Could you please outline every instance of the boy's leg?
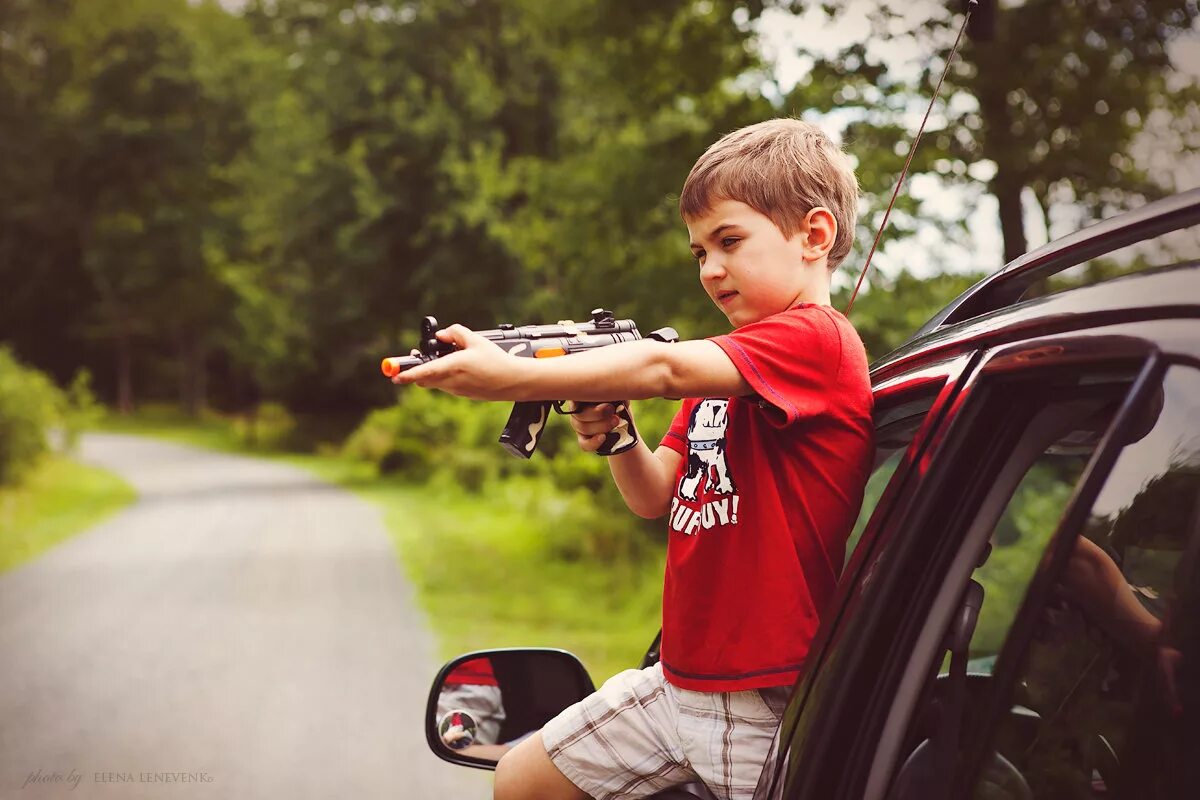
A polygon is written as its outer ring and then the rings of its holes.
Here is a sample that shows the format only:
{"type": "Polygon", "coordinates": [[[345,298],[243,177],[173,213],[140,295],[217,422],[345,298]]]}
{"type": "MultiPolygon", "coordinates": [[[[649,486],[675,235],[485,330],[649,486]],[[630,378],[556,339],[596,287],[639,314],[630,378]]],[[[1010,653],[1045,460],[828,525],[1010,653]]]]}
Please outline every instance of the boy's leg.
{"type": "Polygon", "coordinates": [[[503,756],[497,767],[494,786],[494,800],[588,800],[588,796],[561,773],[548,757],[540,731],[523,741],[503,756]]]}
{"type": "Polygon", "coordinates": [[[627,670],[609,679],[599,690],[547,722],[539,734],[515,747],[498,766],[494,797],[504,800],[554,798],[576,800],[589,797],[602,800],[645,798],[667,787],[680,785],[696,778],[676,734],[676,705],[657,665],[641,670],[627,670]]]}
{"type": "Polygon", "coordinates": [[[790,695],[790,687],[776,687],[771,689],[710,693],[674,689],[679,709],[679,734],[686,745],[687,759],[700,778],[714,795],[722,800],[750,800],[754,794],[765,763],[771,755],[781,717],[790,695]]]}

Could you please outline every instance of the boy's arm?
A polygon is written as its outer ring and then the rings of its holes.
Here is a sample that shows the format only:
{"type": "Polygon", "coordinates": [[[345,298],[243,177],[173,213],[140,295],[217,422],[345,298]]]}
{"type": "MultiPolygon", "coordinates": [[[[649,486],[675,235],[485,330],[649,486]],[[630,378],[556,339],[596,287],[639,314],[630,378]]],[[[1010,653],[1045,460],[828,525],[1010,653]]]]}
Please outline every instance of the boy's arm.
{"type": "Polygon", "coordinates": [[[631,511],[643,518],[652,519],[664,516],[668,513],[674,492],[675,479],[682,456],[677,452],[668,447],[660,446],[652,453],[643,441],[639,441],[637,446],[628,452],[609,458],[609,465],[616,484],[631,511]]]}
{"type": "MultiPolygon", "coordinates": [[[[660,446],[653,453],[642,439],[627,452],[608,457],[608,463],[618,489],[630,510],[644,518],[651,519],[663,516],[668,512],[674,492],[675,478],[682,456],[672,448],[660,446]]],[[[603,442],[606,433],[614,428],[617,422],[613,405],[605,403],[568,416],[577,435],[580,447],[585,451],[594,452],[603,442]]]]}
{"type": "Polygon", "coordinates": [[[398,374],[392,382],[435,388],[472,399],[519,401],[557,399],[600,400],[617,398],[628,399],[741,396],[753,391],[721,347],[708,340],[685,341],[671,344],[648,340],[616,344],[564,357],[537,359],[510,356],[493,343],[459,324],[437,332],[438,338],[456,345],[459,351],[398,374]]]}

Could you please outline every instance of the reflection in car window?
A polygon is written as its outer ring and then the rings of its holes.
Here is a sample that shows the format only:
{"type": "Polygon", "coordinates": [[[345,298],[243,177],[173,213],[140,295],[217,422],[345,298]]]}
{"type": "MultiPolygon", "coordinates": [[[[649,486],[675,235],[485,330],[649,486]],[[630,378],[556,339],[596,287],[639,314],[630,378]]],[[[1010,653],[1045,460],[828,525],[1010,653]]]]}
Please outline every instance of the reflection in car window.
{"type": "Polygon", "coordinates": [[[886,489],[899,466],[907,449],[925,418],[936,396],[938,387],[926,388],[917,396],[875,409],[875,454],[872,472],[865,487],[863,500],[857,520],[848,539],[845,552],[847,564],[886,489]]]}
{"type": "MultiPolygon", "coordinates": [[[[962,529],[959,547],[971,547],[976,566],[971,584],[949,616],[936,671],[911,663],[912,674],[928,674],[901,744],[900,767],[893,780],[893,797],[914,798],[949,790],[961,746],[977,728],[975,719],[991,686],[990,670],[1041,564],[1045,548],[1057,528],[1089,460],[1104,437],[1129,386],[1126,375],[1056,375],[1054,380],[1021,380],[992,387],[979,414],[978,441],[966,452],[990,451],[991,458],[980,464],[964,494],[949,496],[940,513],[953,517],[953,504],[966,511],[954,527],[962,529]],[[997,431],[989,441],[987,428],[997,431]]],[[[1021,778],[1011,763],[997,759],[987,765],[988,797],[1020,797],[1021,778]]],[[[953,529],[945,528],[942,535],[948,540],[953,529]]],[[[925,523],[938,530],[939,522],[925,523]]]]}
{"type": "MultiPolygon", "coordinates": [[[[1041,439],[1036,444],[1037,455],[1019,480],[992,531],[988,551],[972,577],[983,587],[983,600],[975,628],[970,640],[968,671],[989,674],[1046,547],[1100,438],[1107,429],[1116,408],[1116,400],[1067,400],[1049,405],[1029,423],[1027,436],[1041,439]]],[[[950,658],[947,653],[939,674],[947,673],[950,658]]]]}
{"type": "Polygon", "coordinates": [[[973,576],[984,588],[984,600],[970,644],[969,671],[989,673],[1048,542],[1055,529],[1090,455],[1088,451],[1063,454],[1051,452],[1043,453],[1022,479],[992,534],[991,551],[986,561],[973,576]]]}
{"type": "MultiPolygon", "coordinates": [[[[1169,372],[1161,391],[1138,424],[1111,471],[1056,586],[1056,596],[1042,613],[1036,637],[1025,654],[1012,699],[1014,711],[1002,720],[993,740],[996,751],[1019,771],[1033,798],[1086,798],[1109,797],[1170,798],[1192,796],[1200,779],[1200,571],[1197,562],[1200,540],[1200,371],[1178,366],[1169,372]]],[[[975,798],[1006,797],[986,775],[976,782],[975,798]]]]}

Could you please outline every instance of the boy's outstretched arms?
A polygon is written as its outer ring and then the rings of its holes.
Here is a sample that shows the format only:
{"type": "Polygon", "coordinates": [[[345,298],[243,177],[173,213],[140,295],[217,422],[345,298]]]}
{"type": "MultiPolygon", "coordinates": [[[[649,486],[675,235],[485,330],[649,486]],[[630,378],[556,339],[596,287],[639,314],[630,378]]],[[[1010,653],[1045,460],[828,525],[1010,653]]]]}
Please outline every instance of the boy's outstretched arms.
{"type": "MultiPolygon", "coordinates": [[[[513,357],[488,340],[457,324],[437,332],[438,338],[456,345],[459,351],[398,374],[392,382],[438,389],[475,400],[516,401],[556,399],[601,400],[608,398],[646,399],[656,397],[725,397],[752,394],[752,389],[723,350],[711,341],[700,340],[666,343],[647,340],[616,344],[567,357],[536,359],[513,357]]],[[[626,453],[610,457],[609,464],[616,483],[631,511],[647,519],[667,514],[681,455],[663,446],[652,452],[643,440],[626,453]]],[[[614,408],[610,402],[569,417],[584,450],[596,448],[615,424],[614,408]]]]}
{"type": "MultiPolygon", "coordinates": [[[[682,457],[669,447],[660,447],[652,452],[642,439],[627,452],[609,457],[608,462],[616,484],[630,510],[639,516],[649,519],[660,517],[668,512],[674,488],[675,478],[682,457]]],[[[576,432],[580,448],[593,453],[603,442],[606,434],[617,426],[618,421],[613,403],[604,403],[569,416],[570,423],[576,432]]]]}
{"type": "Polygon", "coordinates": [[[478,400],[515,401],[558,399],[599,400],[610,398],[646,399],[656,397],[742,396],[753,392],[722,348],[707,340],[685,341],[671,344],[647,340],[617,344],[561,358],[532,359],[510,356],[493,343],[458,324],[437,332],[438,339],[455,344],[460,351],[403,372],[392,379],[397,384],[415,384],[478,400]]]}

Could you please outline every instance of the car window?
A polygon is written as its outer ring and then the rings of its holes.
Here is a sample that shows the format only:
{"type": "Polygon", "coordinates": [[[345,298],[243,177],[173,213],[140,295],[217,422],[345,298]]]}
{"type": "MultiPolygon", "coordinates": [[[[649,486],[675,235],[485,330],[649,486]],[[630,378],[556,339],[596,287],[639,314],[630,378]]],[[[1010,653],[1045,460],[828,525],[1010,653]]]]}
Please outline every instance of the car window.
{"type": "Polygon", "coordinates": [[[909,799],[943,792],[952,778],[962,741],[974,727],[982,696],[990,689],[990,673],[1050,541],[1088,464],[1128,391],[1128,378],[1086,374],[1073,383],[1047,387],[1036,381],[1021,381],[991,390],[975,427],[997,429],[986,446],[991,460],[980,458],[974,486],[959,497],[945,497],[944,503],[961,502],[961,510],[946,531],[961,530],[961,552],[975,565],[967,591],[947,601],[946,626],[932,673],[913,663],[908,666],[913,675],[928,674],[918,685],[916,708],[901,740],[899,764],[892,796],[909,799]]]}
{"type": "Polygon", "coordinates": [[[864,489],[864,496],[858,517],[847,542],[845,559],[848,563],[885,491],[899,467],[905,453],[935,400],[939,386],[927,387],[917,395],[891,402],[875,410],[875,454],[873,470],[864,489]]]}
{"type": "MultiPolygon", "coordinates": [[[[1200,564],[1200,371],[1181,366],[1171,369],[1114,464],[1056,580],[1052,598],[1039,613],[1033,639],[1020,655],[1015,687],[1003,707],[1010,707],[991,736],[993,752],[986,756],[974,786],[974,798],[1084,798],[1107,797],[1168,798],[1192,796],[1200,779],[1200,749],[1195,731],[1200,730],[1200,564]]],[[[992,629],[980,642],[991,653],[999,646],[992,629]]]]}
{"type": "MultiPolygon", "coordinates": [[[[982,586],[984,598],[970,642],[968,670],[985,675],[990,672],[1044,551],[1082,474],[1100,433],[1105,430],[1115,410],[1115,403],[1110,400],[1096,406],[1084,403],[1089,417],[1063,437],[1047,445],[1022,476],[991,534],[986,559],[972,577],[982,586]]],[[[1078,401],[1047,409],[1044,418],[1065,418],[1081,407],[1078,401]]],[[[948,655],[941,672],[948,668],[948,655]]]]}

